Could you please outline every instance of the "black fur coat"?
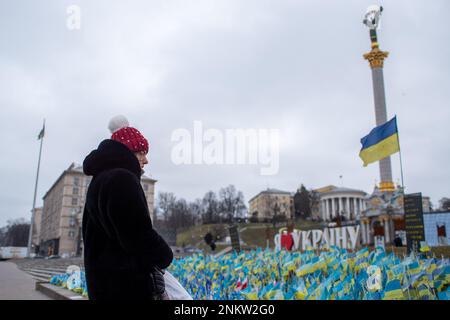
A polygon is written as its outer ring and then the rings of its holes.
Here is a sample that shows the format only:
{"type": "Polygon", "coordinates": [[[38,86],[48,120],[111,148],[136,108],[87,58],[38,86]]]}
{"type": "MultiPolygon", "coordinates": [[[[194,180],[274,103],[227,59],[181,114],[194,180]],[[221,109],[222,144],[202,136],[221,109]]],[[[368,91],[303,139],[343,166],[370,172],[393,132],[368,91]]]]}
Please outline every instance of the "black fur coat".
{"type": "Polygon", "coordinates": [[[140,183],[141,169],[136,157],[124,144],[108,139],[101,142],[97,149],[92,151],[85,159],[83,163],[83,170],[85,174],[93,177],[88,189],[83,217],[82,229],[84,246],[84,260],[88,293],[90,299],[150,299],[153,292],[149,283],[149,274],[155,266],[162,269],[169,266],[173,258],[172,250],[161,236],[153,229],[146,198],[140,183]]]}

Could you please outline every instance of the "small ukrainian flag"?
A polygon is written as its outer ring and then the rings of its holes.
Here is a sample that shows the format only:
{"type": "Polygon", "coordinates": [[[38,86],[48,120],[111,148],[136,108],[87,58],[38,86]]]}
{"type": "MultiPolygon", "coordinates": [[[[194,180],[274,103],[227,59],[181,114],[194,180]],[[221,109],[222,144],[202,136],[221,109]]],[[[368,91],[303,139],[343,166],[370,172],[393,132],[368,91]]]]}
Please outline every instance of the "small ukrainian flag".
{"type": "Polygon", "coordinates": [[[384,295],[383,300],[403,300],[406,298],[405,297],[402,290],[401,283],[399,279],[395,279],[390,281],[386,283],[384,295]]]}
{"type": "Polygon", "coordinates": [[[398,152],[400,149],[398,137],[398,132],[397,128],[396,117],[394,116],[391,120],[383,124],[372,129],[370,133],[366,136],[361,139],[362,148],[359,154],[360,157],[363,161],[365,167],[369,164],[383,159],[394,153],[398,152]]]}

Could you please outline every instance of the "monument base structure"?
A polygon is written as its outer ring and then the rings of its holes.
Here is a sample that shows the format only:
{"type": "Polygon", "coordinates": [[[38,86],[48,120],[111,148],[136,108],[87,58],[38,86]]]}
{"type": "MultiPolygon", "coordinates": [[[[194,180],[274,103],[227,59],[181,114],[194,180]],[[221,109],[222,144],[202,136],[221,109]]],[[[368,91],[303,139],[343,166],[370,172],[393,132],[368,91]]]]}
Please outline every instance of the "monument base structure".
{"type": "MultiPolygon", "coordinates": [[[[359,219],[361,238],[362,245],[374,245],[376,237],[384,237],[385,244],[392,244],[396,243],[406,247],[406,231],[404,209],[404,189],[399,185],[391,192],[382,191],[381,185],[375,187],[372,193],[366,197],[366,209],[362,213],[359,219]]],[[[422,197],[422,204],[424,213],[430,212],[430,197],[422,197]]]]}

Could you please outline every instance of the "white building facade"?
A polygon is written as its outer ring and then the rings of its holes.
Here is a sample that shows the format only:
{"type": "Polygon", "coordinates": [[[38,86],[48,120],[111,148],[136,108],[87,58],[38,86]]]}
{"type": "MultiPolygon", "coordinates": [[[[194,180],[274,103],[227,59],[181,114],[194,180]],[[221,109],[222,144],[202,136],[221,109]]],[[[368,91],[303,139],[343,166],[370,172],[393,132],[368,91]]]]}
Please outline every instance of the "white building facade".
{"type": "Polygon", "coordinates": [[[331,186],[315,190],[319,193],[319,205],[322,221],[332,221],[339,216],[342,220],[349,221],[355,220],[359,218],[363,210],[367,209],[365,199],[367,195],[364,191],[360,190],[341,187],[331,186]]]}

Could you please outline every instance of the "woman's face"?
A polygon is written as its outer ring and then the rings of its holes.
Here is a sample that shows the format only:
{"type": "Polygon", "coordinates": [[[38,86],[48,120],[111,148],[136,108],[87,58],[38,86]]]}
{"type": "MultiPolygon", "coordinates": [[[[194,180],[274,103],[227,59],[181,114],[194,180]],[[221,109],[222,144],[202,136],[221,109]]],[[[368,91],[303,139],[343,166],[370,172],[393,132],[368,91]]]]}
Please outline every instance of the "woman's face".
{"type": "Polygon", "coordinates": [[[148,162],[147,155],[143,152],[136,152],[134,153],[138,160],[140,164],[142,170],[144,167],[148,162]]]}

